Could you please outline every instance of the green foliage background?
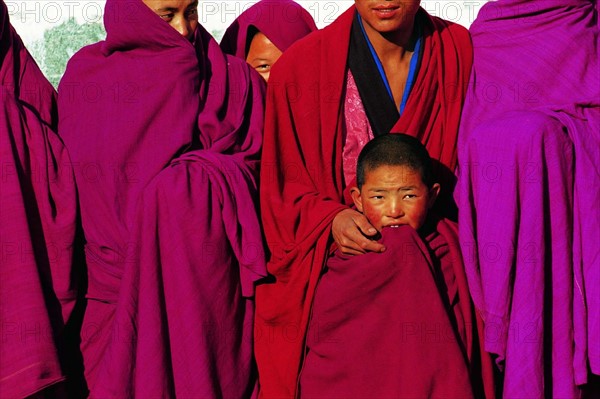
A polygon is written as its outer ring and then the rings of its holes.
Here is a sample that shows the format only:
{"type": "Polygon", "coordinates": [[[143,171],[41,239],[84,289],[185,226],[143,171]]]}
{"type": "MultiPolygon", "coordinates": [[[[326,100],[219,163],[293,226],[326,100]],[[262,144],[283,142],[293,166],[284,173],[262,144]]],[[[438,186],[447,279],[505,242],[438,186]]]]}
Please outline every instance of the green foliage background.
{"type": "MultiPolygon", "coordinates": [[[[45,31],[43,39],[29,44],[28,47],[32,55],[52,85],[57,88],[61,78],[65,71],[69,59],[84,46],[98,42],[105,39],[106,33],[102,23],[89,23],[79,24],[73,17],[57,26],[45,31]]],[[[221,30],[214,30],[211,34],[219,41],[223,33],[221,30]]]]}
{"type": "Polygon", "coordinates": [[[42,41],[34,42],[30,47],[31,53],[50,82],[56,87],[64,73],[67,63],[71,56],[84,46],[104,39],[106,35],[103,25],[100,23],[92,23],[78,24],[74,18],[72,18],[44,32],[44,37],[42,41]]]}

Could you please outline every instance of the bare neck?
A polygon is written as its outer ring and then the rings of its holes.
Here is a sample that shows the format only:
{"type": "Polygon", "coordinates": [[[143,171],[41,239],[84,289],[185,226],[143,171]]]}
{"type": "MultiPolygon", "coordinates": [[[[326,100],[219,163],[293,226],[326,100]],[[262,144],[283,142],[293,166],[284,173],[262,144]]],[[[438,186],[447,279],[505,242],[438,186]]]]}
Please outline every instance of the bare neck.
{"type": "Polygon", "coordinates": [[[403,60],[410,59],[413,53],[416,40],[416,36],[414,33],[414,21],[412,21],[401,30],[381,33],[376,31],[367,24],[363,24],[366,33],[375,51],[382,62],[384,63],[388,60],[403,60]]]}
{"type": "Polygon", "coordinates": [[[378,32],[367,24],[363,24],[366,33],[378,57],[381,62],[391,89],[395,105],[399,108],[405,91],[410,69],[410,63],[414,52],[417,36],[414,32],[414,20],[408,23],[399,30],[392,32],[378,32]]]}

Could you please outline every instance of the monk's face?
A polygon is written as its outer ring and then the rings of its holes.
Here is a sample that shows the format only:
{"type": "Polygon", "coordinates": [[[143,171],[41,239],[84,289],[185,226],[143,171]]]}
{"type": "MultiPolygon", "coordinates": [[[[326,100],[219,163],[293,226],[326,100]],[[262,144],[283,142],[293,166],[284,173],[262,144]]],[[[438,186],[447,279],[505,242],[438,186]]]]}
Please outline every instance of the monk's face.
{"type": "Polygon", "coordinates": [[[365,180],[361,190],[354,186],[351,190],[351,194],[357,209],[365,215],[373,226],[379,231],[385,228],[391,228],[403,225],[409,225],[416,230],[422,227],[426,220],[428,212],[433,205],[439,193],[440,187],[436,182],[430,189],[423,181],[419,172],[407,166],[384,165],[371,170],[365,170],[365,180]]]}
{"type": "Polygon", "coordinates": [[[414,19],[420,5],[420,0],[355,0],[355,4],[358,12],[363,20],[366,29],[372,29],[380,33],[394,33],[406,29],[412,29],[414,19]]]}
{"type": "Polygon", "coordinates": [[[142,0],[149,8],[187,39],[192,42],[195,31],[198,25],[198,13],[197,9],[198,5],[198,0],[142,0]]]}
{"type": "Polygon", "coordinates": [[[251,42],[246,59],[249,64],[268,82],[270,74],[271,68],[283,53],[261,32],[257,32],[254,36],[251,42]]]}

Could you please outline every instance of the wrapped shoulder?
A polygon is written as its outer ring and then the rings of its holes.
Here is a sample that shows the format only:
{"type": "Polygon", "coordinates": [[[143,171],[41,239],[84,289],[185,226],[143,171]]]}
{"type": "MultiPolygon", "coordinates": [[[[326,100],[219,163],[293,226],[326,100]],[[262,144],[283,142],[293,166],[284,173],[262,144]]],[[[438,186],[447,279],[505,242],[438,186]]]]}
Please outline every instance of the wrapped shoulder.
{"type": "Polygon", "coordinates": [[[438,17],[430,16],[432,22],[435,29],[441,33],[447,32],[452,36],[456,38],[470,41],[470,35],[468,29],[459,24],[443,19],[438,17]]]}
{"type": "Polygon", "coordinates": [[[102,46],[104,42],[103,41],[85,46],[79,50],[68,60],[65,72],[63,76],[63,80],[69,77],[76,76],[74,77],[81,76],[78,73],[82,67],[90,65],[96,65],[96,62],[89,62],[93,59],[99,56],[102,52],[102,46]]]}
{"type": "Polygon", "coordinates": [[[237,71],[242,72],[246,75],[248,75],[251,69],[247,62],[235,56],[228,54],[224,54],[226,58],[227,64],[229,69],[233,71],[237,71]]]}
{"type": "Polygon", "coordinates": [[[286,80],[292,79],[300,74],[310,71],[314,71],[315,66],[320,62],[314,58],[321,54],[321,41],[322,31],[315,31],[292,44],[282,55],[272,69],[269,82],[282,78],[286,80]]]}
{"type": "Polygon", "coordinates": [[[456,37],[465,41],[471,41],[470,36],[468,29],[463,26],[459,24],[447,21],[445,22],[448,24],[447,28],[454,38],[455,37],[456,37]]]}

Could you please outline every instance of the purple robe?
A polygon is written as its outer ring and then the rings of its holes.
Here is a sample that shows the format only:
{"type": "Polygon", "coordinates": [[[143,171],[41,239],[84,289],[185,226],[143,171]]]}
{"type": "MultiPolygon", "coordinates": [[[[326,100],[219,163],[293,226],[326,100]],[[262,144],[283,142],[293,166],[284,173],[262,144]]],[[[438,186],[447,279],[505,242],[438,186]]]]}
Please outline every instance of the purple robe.
{"type": "Polygon", "coordinates": [[[293,43],[317,29],[313,18],[302,6],[291,0],[261,0],[241,14],[227,29],[221,41],[220,45],[225,53],[234,55],[245,60],[247,55],[246,53],[249,46],[248,35],[250,27],[254,27],[265,35],[280,51],[285,52],[293,43]]]}
{"type": "Polygon", "coordinates": [[[86,47],[72,58],[59,88],[60,130],[74,163],[84,230],[89,282],[87,308],[81,334],[86,376],[92,397],[244,397],[254,390],[255,375],[252,351],[253,295],[255,281],[266,275],[262,236],[256,210],[257,171],[262,139],[264,85],[261,78],[242,61],[223,54],[217,44],[203,28],[198,26],[193,45],[139,0],[107,0],[105,13],[106,41],[86,47]]]}
{"type": "Polygon", "coordinates": [[[44,76],[10,24],[6,4],[0,0],[0,149],[1,153],[0,208],[0,326],[2,339],[0,345],[0,398],[25,397],[55,386],[66,378],[59,354],[59,348],[65,324],[71,312],[76,294],[71,283],[72,260],[76,221],[76,196],[73,174],[68,156],[63,144],[55,132],[57,122],[56,93],[44,76]]]}
{"type": "Polygon", "coordinates": [[[459,140],[459,179],[456,195],[460,211],[459,221],[461,241],[472,297],[486,324],[486,349],[497,356],[497,364],[504,370],[504,397],[578,397],[588,380],[588,370],[600,375],[600,182],[600,97],[597,13],[594,2],[579,0],[512,1],[488,2],[471,27],[475,59],[469,96],[465,104],[459,140]]]}

